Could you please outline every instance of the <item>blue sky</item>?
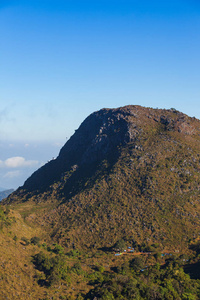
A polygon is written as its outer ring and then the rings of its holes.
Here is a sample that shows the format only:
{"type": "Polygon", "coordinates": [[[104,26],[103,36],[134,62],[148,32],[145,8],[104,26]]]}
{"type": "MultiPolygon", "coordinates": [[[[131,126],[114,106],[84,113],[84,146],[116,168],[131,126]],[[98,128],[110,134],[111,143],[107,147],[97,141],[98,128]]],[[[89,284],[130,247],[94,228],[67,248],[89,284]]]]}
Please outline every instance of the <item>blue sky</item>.
{"type": "Polygon", "coordinates": [[[200,54],[200,2],[196,0],[140,1],[119,1],[105,0],[87,1],[35,0],[17,1],[7,0],[0,2],[0,144],[0,186],[10,187],[20,185],[32,171],[52,157],[57,155],[61,146],[65,143],[66,137],[70,137],[87,115],[104,107],[115,107],[131,104],[136,104],[150,107],[169,108],[173,107],[190,115],[200,118],[200,54]],[[18,156],[19,166],[13,159],[14,169],[6,160],[18,156]]]}

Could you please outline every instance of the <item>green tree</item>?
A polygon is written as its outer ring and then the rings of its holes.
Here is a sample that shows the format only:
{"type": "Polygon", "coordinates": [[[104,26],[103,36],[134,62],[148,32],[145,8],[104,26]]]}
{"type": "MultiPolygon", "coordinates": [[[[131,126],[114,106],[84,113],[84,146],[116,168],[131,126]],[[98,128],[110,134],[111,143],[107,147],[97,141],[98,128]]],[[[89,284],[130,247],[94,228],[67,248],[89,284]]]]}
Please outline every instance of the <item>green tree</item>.
{"type": "Polygon", "coordinates": [[[130,262],[130,268],[134,270],[134,271],[138,271],[144,268],[144,258],[142,257],[136,256],[138,257],[136,257],[132,260],[130,262]]]}
{"type": "Polygon", "coordinates": [[[112,293],[107,290],[105,290],[105,291],[101,298],[103,300],[115,300],[115,298],[112,293]]]}
{"type": "Polygon", "coordinates": [[[124,240],[122,239],[119,240],[115,243],[114,248],[116,251],[120,251],[120,252],[124,250],[126,248],[126,244],[124,240]]]}

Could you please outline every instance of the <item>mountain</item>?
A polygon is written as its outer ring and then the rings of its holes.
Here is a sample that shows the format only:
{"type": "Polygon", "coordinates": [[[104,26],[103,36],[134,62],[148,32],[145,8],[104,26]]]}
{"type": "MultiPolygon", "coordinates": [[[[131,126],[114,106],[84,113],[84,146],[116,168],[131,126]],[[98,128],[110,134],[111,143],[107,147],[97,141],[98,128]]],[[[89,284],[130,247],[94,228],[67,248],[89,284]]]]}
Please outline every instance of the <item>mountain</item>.
{"type": "Polygon", "coordinates": [[[147,108],[139,106],[131,105],[115,109],[103,109],[92,114],[84,121],[61,150],[58,157],[39,169],[16,191],[9,196],[3,203],[15,206],[19,204],[26,207],[27,221],[43,225],[50,234],[51,238],[69,248],[87,248],[110,247],[121,238],[132,243],[147,244],[159,243],[164,248],[183,250],[191,239],[200,235],[200,204],[199,200],[200,182],[200,121],[190,117],[174,109],[167,110],[147,108]]]}
{"type": "Polygon", "coordinates": [[[103,109],[90,115],[63,147],[57,157],[38,170],[17,190],[1,202],[0,211],[0,251],[1,255],[0,274],[0,299],[67,299],[71,300],[118,299],[164,300],[173,299],[200,299],[199,269],[200,261],[200,196],[200,121],[173,109],[166,110],[146,108],[139,106],[126,106],[115,109],[103,109]],[[118,249],[123,253],[115,254],[118,249]]]}
{"type": "Polygon", "coordinates": [[[14,189],[7,189],[9,190],[4,190],[0,191],[0,201],[7,197],[8,196],[13,192],[14,192],[14,189]]]}

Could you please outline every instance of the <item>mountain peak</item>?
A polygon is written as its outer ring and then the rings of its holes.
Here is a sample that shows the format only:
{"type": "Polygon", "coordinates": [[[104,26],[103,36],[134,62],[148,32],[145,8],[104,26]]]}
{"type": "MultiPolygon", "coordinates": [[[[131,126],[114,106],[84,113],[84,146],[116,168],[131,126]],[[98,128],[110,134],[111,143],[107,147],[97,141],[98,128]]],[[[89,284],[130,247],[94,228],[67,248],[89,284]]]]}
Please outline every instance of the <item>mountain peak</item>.
{"type": "Polygon", "coordinates": [[[182,136],[198,136],[200,129],[200,124],[199,120],[190,117],[174,109],[164,110],[166,109],[156,109],[143,107],[136,105],[129,105],[113,109],[104,108],[89,115],[62,148],[57,158],[49,162],[34,173],[31,177],[27,179],[23,187],[23,190],[39,192],[46,190],[54,183],[58,181],[68,172],[84,174],[83,168],[95,168],[105,160],[111,165],[115,163],[120,155],[123,146],[131,143],[138,147],[144,147],[140,144],[152,136],[168,135],[169,132],[182,136]]]}

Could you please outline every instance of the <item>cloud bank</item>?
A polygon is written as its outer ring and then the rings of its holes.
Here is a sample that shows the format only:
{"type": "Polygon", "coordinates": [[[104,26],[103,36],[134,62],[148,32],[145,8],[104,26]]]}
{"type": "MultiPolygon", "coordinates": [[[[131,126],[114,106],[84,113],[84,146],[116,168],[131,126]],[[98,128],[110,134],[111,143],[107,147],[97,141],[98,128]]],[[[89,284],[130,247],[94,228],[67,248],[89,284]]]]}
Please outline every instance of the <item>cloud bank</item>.
{"type": "Polygon", "coordinates": [[[18,169],[17,171],[10,171],[6,173],[3,177],[4,178],[9,178],[10,179],[18,177],[22,174],[21,173],[18,169]]]}
{"type": "Polygon", "coordinates": [[[17,168],[32,167],[38,165],[39,162],[36,160],[27,160],[23,157],[17,156],[16,157],[12,157],[7,159],[4,161],[0,160],[0,168],[17,168]]]}

